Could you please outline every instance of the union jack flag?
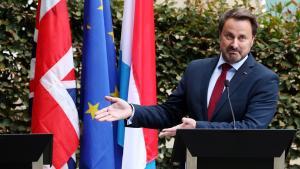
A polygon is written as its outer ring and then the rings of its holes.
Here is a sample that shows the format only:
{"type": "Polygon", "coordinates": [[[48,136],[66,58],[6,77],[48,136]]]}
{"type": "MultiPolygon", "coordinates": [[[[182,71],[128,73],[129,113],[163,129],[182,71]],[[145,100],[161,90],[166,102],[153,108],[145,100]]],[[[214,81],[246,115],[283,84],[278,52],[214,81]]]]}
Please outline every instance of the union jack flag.
{"type": "Polygon", "coordinates": [[[76,90],[75,73],[73,59],[71,34],[68,15],[67,4],[66,0],[39,0],[36,18],[35,42],[37,42],[36,47],[36,58],[32,60],[30,79],[30,96],[33,97],[32,114],[32,133],[53,133],[53,166],[50,168],[75,168],[76,164],[75,159],[75,152],[79,144],[79,124],[77,108],[75,104],[76,90]]]}

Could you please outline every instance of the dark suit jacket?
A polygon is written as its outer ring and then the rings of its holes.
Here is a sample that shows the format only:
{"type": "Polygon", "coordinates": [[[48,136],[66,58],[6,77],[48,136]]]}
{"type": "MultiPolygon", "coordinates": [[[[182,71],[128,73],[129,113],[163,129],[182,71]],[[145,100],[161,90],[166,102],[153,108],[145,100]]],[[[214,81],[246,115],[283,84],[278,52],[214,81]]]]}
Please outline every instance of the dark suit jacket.
{"type": "MultiPolygon", "coordinates": [[[[134,105],[135,111],[132,121],[131,127],[164,128],[171,127],[181,123],[181,118],[187,116],[196,120],[197,122],[197,128],[233,128],[233,122],[229,104],[227,97],[227,90],[224,91],[219,102],[217,104],[211,121],[208,121],[207,112],[207,94],[210,78],[217,64],[219,57],[212,57],[214,58],[201,59],[193,61],[189,64],[183,76],[176,89],[169,97],[166,102],[161,105],[153,106],[142,106],[134,105]]],[[[261,64],[256,62],[252,55],[250,53],[249,56],[245,62],[234,75],[230,82],[230,96],[236,120],[236,128],[266,128],[271,121],[276,110],[278,97],[278,76],[273,72],[261,64]]]]}

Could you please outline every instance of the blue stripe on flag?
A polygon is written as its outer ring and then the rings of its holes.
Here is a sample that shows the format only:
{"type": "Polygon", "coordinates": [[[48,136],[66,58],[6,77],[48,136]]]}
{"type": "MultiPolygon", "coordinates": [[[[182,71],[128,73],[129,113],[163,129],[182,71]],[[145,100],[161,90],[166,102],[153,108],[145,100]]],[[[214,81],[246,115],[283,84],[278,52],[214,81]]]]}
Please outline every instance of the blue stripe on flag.
{"type": "Polygon", "coordinates": [[[129,81],[130,73],[130,69],[129,65],[128,65],[123,62],[121,62],[120,67],[120,98],[125,99],[123,100],[127,100],[128,96],[128,91],[129,81]]]}
{"type": "Polygon", "coordinates": [[[156,169],[156,163],[154,159],[153,161],[152,161],[148,163],[147,164],[145,169],[156,169]]]}
{"type": "MultiPolygon", "coordinates": [[[[130,69],[129,65],[128,65],[121,61],[120,64],[120,87],[119,85],[120,91],[120,98],[127,100],[128,96],[128,89],[129,83],[130,69]]],[[[118,124],[118,144],[122,146],[124,146],[124,141],[125,125],[123,120],[120,120],[118,124]]],[[[122,51],[120,51],[120,60],[122,60],[122,51]]]]}
{"type": "Polygon", "coordinates": [[[76,169],[76,163],[72,157],[70,157],[67,163],[68,165],[68,169],[76,169]]]}
{"type": "Polygon", "coordinates": [[[69,94],[72,98],[74,102],[75,104],[76,102],[76,93],[77,95],[76,90],[77,89],[73,88],[71,89],[67,89],[67,90],[69,94]]]}

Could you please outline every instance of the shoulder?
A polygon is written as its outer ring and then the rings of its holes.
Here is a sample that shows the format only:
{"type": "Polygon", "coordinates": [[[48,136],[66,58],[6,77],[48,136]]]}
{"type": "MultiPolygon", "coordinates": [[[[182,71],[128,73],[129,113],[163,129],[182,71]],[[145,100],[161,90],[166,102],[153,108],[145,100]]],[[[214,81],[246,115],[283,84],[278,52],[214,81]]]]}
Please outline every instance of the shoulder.
{"type": "Polygon", "coordinates": [[[255,73],[251,74],[256,77],[255,78],[259,79],[264,78],[265,80],[271,78],[269,77],[278,79],[278,75],[273,71],[269,68],[255,60],[254,56],[253,56],[250,52],[249,57],[246,62],[246,65],[249,66],[250,70],[251,70],[255,73]]]}
{"type": "Polygon", "coordinates": [[[256,63],[255,68],[256,72],[260,74],[260,76],[265,77],[269,77],[278,78],[278,76],[274,71],[262,64],[257,62],[257,65],[256,63]]]}
{"type": "Polygon", "coordinates": [[[270,88],[278,90],[279,79],[278,75],[269,68],[260,63],[257,62],[252,68],[252,72],[251,70],[248,79],[248,83],[252,83],[254,87],[253,88],[259,91],[264,91],[264,92],[268,90],[270,92],[274,92],[274,90],[270,90],[270,88]]]}
{"type": "Polygon", "coordinates": [[[195,68],[200,68],[198,67],[203,68],[210,67],[215,64],[217,64],[219,57],[217,56],[212,56],[212,57],[201,59],[197,59],[192,61],[188,64],[187,69],[191,69],[193,70],[195,68]]]}

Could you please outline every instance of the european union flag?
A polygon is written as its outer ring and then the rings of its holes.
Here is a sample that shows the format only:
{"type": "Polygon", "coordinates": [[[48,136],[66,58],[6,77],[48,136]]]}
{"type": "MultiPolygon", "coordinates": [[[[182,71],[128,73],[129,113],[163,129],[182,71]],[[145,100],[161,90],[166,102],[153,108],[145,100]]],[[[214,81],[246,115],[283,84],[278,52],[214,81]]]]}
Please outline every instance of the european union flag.
{"type": "Polygon", "coordinates": [[[117,87],[117,81],[115,49],[110,6],[109,0],[85,0],[84,5],[84,36],[83,49],[81,93],[81,103],[83,126],[80,155],[80,169],[104,168],[113,169],[120,168],[121,162],[121,150],[116,143],[116,128],[115,123],[107,122],[101,122],[94,120],[95,112],[111,104],[105,100],[103,96],[110,95],[118,96],[117,87]]]}

